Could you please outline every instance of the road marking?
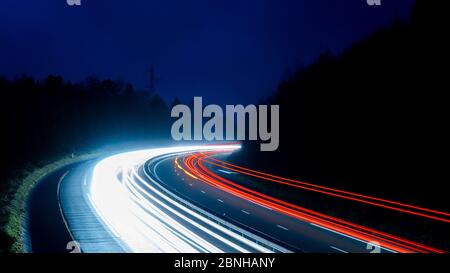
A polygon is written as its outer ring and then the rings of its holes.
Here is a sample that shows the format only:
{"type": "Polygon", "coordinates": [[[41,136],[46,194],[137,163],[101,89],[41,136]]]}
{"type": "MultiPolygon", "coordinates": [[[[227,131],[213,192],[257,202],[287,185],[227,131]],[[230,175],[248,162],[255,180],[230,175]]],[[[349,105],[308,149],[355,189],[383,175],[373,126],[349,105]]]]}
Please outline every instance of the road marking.
{"type": "Polygon", "coordinates": [[[70,170],[66,171],[60,178],[59,183],[61,183],[61,182],[65,177],[66,176],[67,176],[70,171],[70,170]]]}
{"type": "Polygon", "coordinates": [[[71,230],[70,232],[69,226],[65,217],[61,206],[60,197],[60,186],[65,177],[67,176],[72,169],[69,169],[61,176],[58,182],[57,189],[57,195],[58,205],[61,216],[62,219],[69,234],[72,239],[72,241],[75,241],[74,236],[73,237],[71,230]]]}
{"type": "MultiPolygon", "coordinates": [[[[312,225],[325,230],[335,233],[348,238],[353,239],[360,242],[367,244],[368,242],[362,240],[342,233],[340,232],[335,231],[325,227],[323,227],[319,225],[313,223],[309,223],[312,225]]],[[[383,247],[380,247],[383,249],[390,252],[395,253],[397,252],[383,247]]]]}
{"type": "Polygon", "coordinates": [[[289,229],[283,226],[279,225],[277,225],[277,227],[282,229],[288,231],[289,229]]]}
{"type": "Polygon", "coordinates": [[[243,210],[241,210],[242,212],[248,215],[249,215],[251,214],[247,211],[243,210]]]}
{"type": "Polygon", "coordinates": [[[204,195],[206,192],[202,190],[201,191],[204,195]]]}
{"type": "Polygon", "coordinates": [[[250,200],[247,200],[254,204],[260,206],[269,210],[273,210],[272,209],[268,207],[263,205],[250,200]]]}
{"type": "MultiPolygon", "coordinates": [[[[57,195],[58,203],[60,206],[59,201],[60,185],[61,183],[70,171],[72,169],[70,169],[64,173],[60,178],[58,182],[57,189],[57,195]]],[[[61,213],[62,211],[60,207],[61,213]]]]}
{"type": "Polygon", "coordinates": [[[217,199],[219,202],[224,203],[224,201],[220,199],[217,199]]]}
{"type": "Polygon", "coordinates": [[[218,171],[228,174],[235,174],[235,172],[228,171],[220,169],[218,171]]]}
{"type": "Polygon", "coordinates": [[[330,246],[331,248],[341,252],[344,253],[349,253],[346,251],[341,249],[334,246],[330,246]]]}

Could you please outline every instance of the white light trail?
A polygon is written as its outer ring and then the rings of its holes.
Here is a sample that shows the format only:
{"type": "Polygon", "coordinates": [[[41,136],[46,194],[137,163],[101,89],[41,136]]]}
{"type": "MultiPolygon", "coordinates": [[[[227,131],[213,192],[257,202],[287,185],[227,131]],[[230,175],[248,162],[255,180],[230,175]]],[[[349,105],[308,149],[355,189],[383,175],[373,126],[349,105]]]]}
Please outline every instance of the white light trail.
{"type": "Polygon", "coordinates": [[[151,184],[155,181],[148,181],[140,177],[137,170],[147,161],[156,157],[169,154],[203,151],[232,151],[240,148],[240,145],[211,145],[209,146],[198,146],[178,147],[143,150],[119,154],[107,158],[99,162],[94,169],[89,194],[93,207],[103,222],[117,239],[127,247],[129,252],[180,252],[184,253],[201,252],[270,252],[270,250],[211,220],[178,202],[151,184]],[[117,176],[122,173],[121,179],[117,176]]]}

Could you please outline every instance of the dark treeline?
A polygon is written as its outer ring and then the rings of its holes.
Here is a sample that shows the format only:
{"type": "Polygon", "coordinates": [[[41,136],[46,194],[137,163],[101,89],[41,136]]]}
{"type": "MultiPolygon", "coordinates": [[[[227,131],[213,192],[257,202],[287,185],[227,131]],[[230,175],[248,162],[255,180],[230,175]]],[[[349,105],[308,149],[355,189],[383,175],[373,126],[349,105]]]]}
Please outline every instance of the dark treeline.
{"type": "Polygon", "coordinates": [[[16,191],[21,182],[30,172],[65,156],[76,155],[99,151],[104,148],[117,146],[125,148],[129,145],[138,145],[143,142],[163,140],[170,138],[169,109],[162,99],[156,95],[151,97],[140,91],[135,91],[132,85],[120,80],[100,80],[95,77],[90,77],[83,82],[75,84],[64,81],[60,76],[51,76],[39,81],[25,75],[14,80],[8,80],[0,77],[0,114],[1,134],[0,149],[1,153],[0,168],[0,252],[5,251],[11,247],[12,239],[4,230],[11,213],[10,207],[16,191]]]}
{"type": "Polygon", "coordinates": [[[2,154],[0,168],[0,181],[3,187],[5,182],[28,164],[38,164],[43,161],[54,159],[63,154],[79,153],[91,150],[96,150],[104,146],[125,142],[161,139],[170,137],[168,107],[159,96],[146,97],[143,92],[135,92],[132,85],[119,80],[100,80],[95,77],[91,77],[81,83],[75,84],[64,81],[60,76],[51,76],[40,81],[25,76],[13,80],[0,79],[0,123],[2,127],[0,147],[2,154]]]}
{"type": "Polygon", "coordinates": [[[447,32],[443,17],[436,14],[439,9],[435,1],[417,1],[408,22],[395,21],[389,28],[379,30],[337,56],[325,53],[315,63],[298,71],[291,77],[280,84],[275,94],[267,103],[280,105],[280,148],[275,152],[259,152],[259,143],[246,143],[244,151],[234,158],[238,163],[303,180],[378,195],[425,205],[450,211],[446,186],[448,177],[445,157],[448,153],[448,87],[447,69],[448,61],[447,32]]]}

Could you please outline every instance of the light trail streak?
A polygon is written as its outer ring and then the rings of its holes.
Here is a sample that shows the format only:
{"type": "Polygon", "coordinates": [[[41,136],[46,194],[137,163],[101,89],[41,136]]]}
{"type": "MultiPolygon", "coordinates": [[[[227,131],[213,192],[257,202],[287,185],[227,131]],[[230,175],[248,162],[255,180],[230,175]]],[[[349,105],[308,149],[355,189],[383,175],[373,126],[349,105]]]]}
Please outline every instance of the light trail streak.
{"type": "MultiPolygon", "coordinates": [[[[289,203],[244,187],[214,173],[206,167],[204,163],[215,165],[234,172],[294,185],[352,198],[365,198],[365,196],[319,186],[315,187],[291,181],[226,163],[209,157],[212,154],[228,152],[239,149],[241,145],[207,145],[203,146],[179,147],[143,150],[115,155],[102,160],[95,166],[88,196],[90,202],[102,221],[120,243],[126,246],[126,252],[180,252],[184,253],[199,252],[271,252],[270,242],[269,246],[256,243],[248,237],[243,237],[240,232],[229,228],[224,220],[221,224],[198,211],[194,206],[187,205],[183,200],[164,189],[154,178],[143,170],[148,179],[141,178],[140,168],[151,159],[179,154],[184,160],[175,159],[175,170],[180,169],[191,178],[201,181],[219,189],[259,205],[353,239],[363,242],[378,241],[382,249],[399,252],[443,252],[437,249],[336,218],[289,203]]],[[[372,201],[381,202],[386,200],[367,198],[372,201]]]]}
{"type": "Polygon", "coordinates": [[[122,244],[126,245],[128,252],[180,252],[184,253],[201,252],[270,252],[272,251],[211,220],[171,198],[152,185],[155,181],[148,182],[139,175],[138,168],[151,159],[162,155],[200,151],[214,151],[227,152],[240,148],[240,145],[214,145],[206,146],[179,147],[143,150],[115,155],[102,160],[95,166],[89,192],[89,199],[101,220],[122,244]],[[121,180],[117,175],[121,173],[121,180]]]}
{"type": "Polygon", "coordinates": [[[329,229],[366,242],[375,241],[379,241],[382,247],[399,252],[443,252],[440,250],[430,247],[408,240],[382,232],[359,225],[333,217],[295,205],[249,189],[221,177],[208,170],[203,164],[203,160],[206,158],[207,154],[195,154],[186,157],[183,163],[190,172],[195,174],[202,181],[215,187],[228,192],[234,195],[277,211],[282,213],[329,229]]]}
{"type": "Polygon", "coordinates": [[[298,188],[349,200],[355,201],[396,211],[444,222],[450,223],[450,219],[444,217],[450,217],[450,213],[430,209],[403,203],[375,197],[342,190],[313,184],[274,175],[246,168],[228,163],[211,157],[203,160],[210,164],[236,172],[254,177],[265,180],[298,188]]]}

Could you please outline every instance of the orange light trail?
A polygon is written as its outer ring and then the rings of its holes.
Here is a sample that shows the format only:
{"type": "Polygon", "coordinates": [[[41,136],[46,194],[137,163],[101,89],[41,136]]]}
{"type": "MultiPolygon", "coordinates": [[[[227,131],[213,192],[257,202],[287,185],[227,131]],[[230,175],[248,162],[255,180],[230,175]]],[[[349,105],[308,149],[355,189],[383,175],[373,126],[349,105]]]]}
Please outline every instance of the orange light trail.
{"type": "Polygon", "coordinates": [[[175,161],[176,166],[180,169],[186,174],[191,177],[195,179],[199,179],[191,173],[186,170],[183,168],[181,166],[178,162],[178,158],[176,158],[175,161]]]}

